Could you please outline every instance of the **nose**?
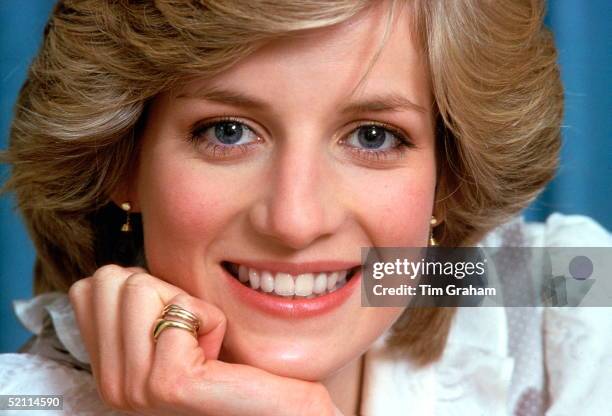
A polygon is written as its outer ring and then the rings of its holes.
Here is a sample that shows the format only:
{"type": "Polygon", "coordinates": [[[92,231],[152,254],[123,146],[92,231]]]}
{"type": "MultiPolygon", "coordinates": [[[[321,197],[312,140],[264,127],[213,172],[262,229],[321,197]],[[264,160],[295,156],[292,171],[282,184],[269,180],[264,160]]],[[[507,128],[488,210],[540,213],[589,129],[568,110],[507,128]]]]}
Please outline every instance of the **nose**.
{"type": "Polygon", "coordinates": [[[296,249],[305,248],[317,240],[335,234],[343,223],[346,215],[336,192],[337,182],[334,178],[333,168],[320,148],[302,139],[287,143],[276,154],[268,168],[267,183],[262,190],[263,197],[255,203],[250,212],[250,220],[257,232],[275,240],[283,245],[296,249]]]}

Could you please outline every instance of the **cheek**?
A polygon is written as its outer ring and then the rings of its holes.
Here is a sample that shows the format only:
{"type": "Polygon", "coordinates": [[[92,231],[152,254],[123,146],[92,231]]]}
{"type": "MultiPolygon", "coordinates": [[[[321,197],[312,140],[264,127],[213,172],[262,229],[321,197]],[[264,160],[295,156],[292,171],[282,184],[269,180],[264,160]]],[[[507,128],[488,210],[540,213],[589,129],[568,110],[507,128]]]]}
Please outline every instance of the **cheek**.
{"type": "Polygon", "coordinates": [[[150,272],[172,283],[177,283],[182,275],[186,280],[189,272],[203,266],[197,262],[203,262],[208,246],[231,216],[231,208],[228,204],[229,199],[224,197],[224,185],[218,181],[205,181],[194,165],[196,162],[159,157],[153,153],[144,163],[140,172],[138,185],[139,193],[139,202],[142,213],[146,253],[150,272]]]}
{"type": "Polygon", "coordinates": [[[358,214],[363,227],[369,234],[369,238],[374,246],[422,246],[427,244],[427,238],[429,231],[429,221],[432,211],[435,192],[435,175],[433,170],[426,169],[420,172],[410,172],[401,171],[391,174],[377,176],[373,175],[363,179],[368,183],[368,192],[356,192],[354,211],[358,214]]]}

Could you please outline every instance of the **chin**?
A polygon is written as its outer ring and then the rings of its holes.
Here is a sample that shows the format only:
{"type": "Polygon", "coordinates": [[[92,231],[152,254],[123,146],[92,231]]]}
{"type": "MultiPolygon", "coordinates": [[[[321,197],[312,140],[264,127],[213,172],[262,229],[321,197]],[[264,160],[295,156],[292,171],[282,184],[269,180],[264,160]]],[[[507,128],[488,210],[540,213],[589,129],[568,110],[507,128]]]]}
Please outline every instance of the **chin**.
{"type": "Polygon", "coordinates": [[[259,342],[249,342],[246,337],[240,337],[237,343],[237,337],[233,337],[228,330],[219,359],[224,361],[249,365],[280,376],[293,378],[308,381],[323,381],[360,354],[348,355],[346,349],[331,351],[328,347],[317,345],[308,346],[301,342],[288,339],[279,341],[259,342]]]}

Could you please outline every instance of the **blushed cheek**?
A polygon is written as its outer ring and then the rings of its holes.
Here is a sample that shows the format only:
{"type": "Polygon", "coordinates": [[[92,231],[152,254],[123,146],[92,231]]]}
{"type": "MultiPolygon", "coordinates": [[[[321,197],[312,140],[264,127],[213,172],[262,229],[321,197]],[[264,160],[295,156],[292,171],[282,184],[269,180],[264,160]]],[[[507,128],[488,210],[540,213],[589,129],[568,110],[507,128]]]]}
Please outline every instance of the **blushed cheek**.
{"type": "Polygon", "coordinates": [[[189,166],[189,161],[174,163],[153,158],[145,168],[139,184],[139,196],[142,212],[145,237],[145,249],[150,272],[168,280],[188,275],[202,265],[196,263],[203,261],[207,248],[226,220],[227,210],[223,203],[225,199],[222,184],[205,180],[194,166],[189,166]]]}
{"type": "Polygon", "coordinates": [[[389,178],[383,186],[369,188],[372,190],[365,195],[361,195],[361,201],[357,204],[364,227],[373,245],[382,247],[417,246],[427,245],[427,239],[429,231],[429,220],[432,211],[435,187],[434,180],[425,176],[421,180],[400,178],[389,178]]]}

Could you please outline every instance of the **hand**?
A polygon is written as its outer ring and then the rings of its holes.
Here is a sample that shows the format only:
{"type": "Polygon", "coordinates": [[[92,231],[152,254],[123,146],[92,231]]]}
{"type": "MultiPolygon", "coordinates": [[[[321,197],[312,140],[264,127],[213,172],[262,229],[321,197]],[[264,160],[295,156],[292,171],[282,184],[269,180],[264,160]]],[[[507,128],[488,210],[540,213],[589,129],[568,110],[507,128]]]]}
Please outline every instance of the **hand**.
{"type": "Polygon", "coordinates": [[[340,415],[323,384],[278,376],[251,366],[223,362],[217,360],[226,328],[226,318],[222,311],[215,306],[189,295],[184,291],[150,275],[143,269],[108,265],[100,268],[92,276],[78,281],[70,288],[69,295],[85,345],[89,353],[94,377],[102,400],[113,409],[132,413],[152,415],[309,415],[340,415]],[[152,329],[164,306],[174,303],[196,314],[201,322],[197,340],[187,331],[170,327],[161,333],[156,344],[152,338],[152,329]]]}

